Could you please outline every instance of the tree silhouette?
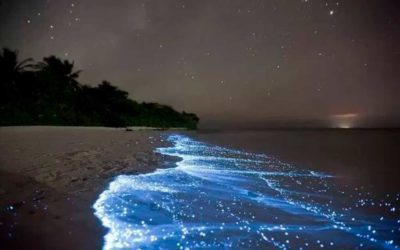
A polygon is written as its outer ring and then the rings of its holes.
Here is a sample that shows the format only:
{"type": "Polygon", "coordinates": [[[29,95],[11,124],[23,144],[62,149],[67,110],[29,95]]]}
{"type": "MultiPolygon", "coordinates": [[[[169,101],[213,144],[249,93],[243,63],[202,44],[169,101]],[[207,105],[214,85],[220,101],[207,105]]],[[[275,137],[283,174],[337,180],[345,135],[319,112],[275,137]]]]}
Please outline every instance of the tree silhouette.
{"type": "Polygon", "coordinates": [[[77,83],[77,79],[81,71],[73,71],[74,63],[67,60],[62,61],[62,60],[54,56],[53,56],[43,58],[43,62],[39,62],[35,67],[40,70],[40,72],[43,76],[47,77],[51,80],[59,83],[65,87],[70,87],[73,91],[77,91],[80,87],[78,81],[77,83]]]}
{"type": "Polygon", "coordinates": [[[20,62],[18,62],[18,53],[19,52],[10,50],[7,48],[3,48],[2,52],[0,55],[0,74],[2,78],[2,81],[13,80],[22,72],[33,65],[28,63],[33,61],[29,58],[24,60],[20,62]]]}
{"type": "Polygon", "coordinates": [[[183,127],[195,129],[199,120],[195,114],[183,112],[181,113],[168,106],[155,103],[139,103],[128,98],[128,92],[121,90],[107,81],[104,81],[96,87],[80,84],[78,78],[81,71],[74,71],[74,63],[67,60],[62,60],[54,56],[45,57],[42,62],[31,64],[32,59],[28,59],[18,62],[17,52],[4,48],[0,56],[0,78],[1,84],[0,125],[33,125],[37,124],[62,125],[111,126],[117,127],[126,126],[150,126],[167,128],[172,127],[183,127]]]}
{"type": "Polygon", "coordinates": [[[1,98],[0,103],[3,104],[7,102],[11,99],[15,97],[15,95],[18,90],[17,82],[21,75],[24,71],[33,65],[28,63],[32,62],[32,59],[26,59],[18,63],[18,52],[10,50],[4,47],[0,56],[0,80],[1,78],[0,86],[1,98]]]}

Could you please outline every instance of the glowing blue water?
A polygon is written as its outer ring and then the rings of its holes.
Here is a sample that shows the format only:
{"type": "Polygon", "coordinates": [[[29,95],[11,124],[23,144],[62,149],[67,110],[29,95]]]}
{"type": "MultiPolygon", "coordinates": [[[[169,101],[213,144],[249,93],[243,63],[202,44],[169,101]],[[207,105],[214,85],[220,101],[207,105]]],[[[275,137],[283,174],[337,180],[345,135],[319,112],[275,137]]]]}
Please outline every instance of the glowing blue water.
{"type": "Polygon", "coordinates": [[[109,230],[105,237],[104,249],[220,249],[317,248],[381,248],[394,249],[399,247],[400,219],[395,203],[398,205],[399,195],[375,201],[367,193],[357,189],[350,192],[334,184],[334,178],[325,174],[297,169],[290,165],[264,155],[247,153],[202,143],[180,135],[175,135],[168,138],[175,146],[156,150],[162,154],[181,157],[182,161],[178,162],[176,168],[163,169],[147,174],[118,176],[100,196],[94,205],[96,215],[109,230]],[[395,199],[394,203],[385,199],[395,199]]]}

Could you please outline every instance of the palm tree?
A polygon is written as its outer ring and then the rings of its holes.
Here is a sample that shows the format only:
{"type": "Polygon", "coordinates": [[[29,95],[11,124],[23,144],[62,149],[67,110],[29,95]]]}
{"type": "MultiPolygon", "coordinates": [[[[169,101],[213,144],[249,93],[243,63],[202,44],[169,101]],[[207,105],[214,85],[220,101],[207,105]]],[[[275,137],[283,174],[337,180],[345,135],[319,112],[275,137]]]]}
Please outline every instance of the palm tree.
{"type": "Polygon", "coordinates": [[[20,62],[18,62],[18,53],[19,52],[10,50],[7,48],[3,48],[3,50],[1,54],[0,55],[0,69],[1,75],[2,77],[7,76],[11,78],[14,77],[24,71],[28,68],[33,67],[31,66],[33,65],[28,63],[34,61],[30,58],[26,59],[20,62]]]}
{"type": "Polygon", "coordinates": [[[0,81],[1,103],[2,105],[13,99],[14,94],[16,93],[18,88],[17,86],[17,82],[20,77],[27,69],[32,67],[32,64],[29,63],[33,60],[29,58],[18,62],[18,52],[10,50],[7,48],[3,48],[2,53],[0,53],[0,81]]]}
{"type": "Polygon", "coordinates": [[[75,91],[79,89],[79,84],[77,80],[81,71],[73,71],[74,66],[74,62],[71,63],[67,60],[62,61],[62,60],[54,56],[52,56],[43,58],[43,62],[39,62],[36,66],[40,71],[56,79],[65,83],[75,91]]]}

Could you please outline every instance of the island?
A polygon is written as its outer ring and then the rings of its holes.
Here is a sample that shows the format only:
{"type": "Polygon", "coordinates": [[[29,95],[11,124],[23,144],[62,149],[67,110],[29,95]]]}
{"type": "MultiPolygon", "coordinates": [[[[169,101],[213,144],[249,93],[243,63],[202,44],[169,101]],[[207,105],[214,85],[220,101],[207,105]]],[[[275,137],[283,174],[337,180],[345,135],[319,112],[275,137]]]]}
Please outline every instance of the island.
{"type": "Polygon", "coordinates": [[[169,106],[156,103],[138,102],[129,98],[129,94],[108,82],[104,81],[96,86],[79,83],[78,78],[81,71],[74,71],[74,63],[67,60],[63,60],[55,56],[44,57],[42,62],[34,62],[31,58],[18,61],[18,52],[3,47],[0,57],[0,126],[31,125],[83,126],[128,127],[132,126],[166,128],[175,128],[196,129],[199,119],[196,114],[184,112],[178,112],[169,106]]]}

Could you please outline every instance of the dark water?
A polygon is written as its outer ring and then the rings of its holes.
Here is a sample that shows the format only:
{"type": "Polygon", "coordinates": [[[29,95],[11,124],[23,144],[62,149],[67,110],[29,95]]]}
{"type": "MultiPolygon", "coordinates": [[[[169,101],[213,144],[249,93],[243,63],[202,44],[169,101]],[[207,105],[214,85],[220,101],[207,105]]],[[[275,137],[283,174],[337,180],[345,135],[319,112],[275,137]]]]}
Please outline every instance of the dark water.
{"type": "Polygon", "coordinates": [[[400,129],[382,130],[354,130],[340,129],[338,130],[284,130],[250,131],[219,131],[199,132],[194,136],[202,141],[255,153],[261,153],[276,157],[283,161],[290,163],[300,168],[327,172],[340,178],[343,184],[373,186],[373,191],[383,193],[400,191],[400,129]]]}
{"type": "MultiPolygon", "coordinates": [[[[157,149],[162,154],[182,157],[176,168],[158,170],[149,174],[118,176],[100,196],[94,205],[96,214],[109,231],[105,237],[104,249],[263,249],[280,248],[311,249],[320,248],[343,249],[398,249],[400,242],[400,234],[399,193],[389,191],[384,194],[374,191],[368,187],[355,185],[358,181],[352,181],[350,185],[343,181],[331,171],[316,171],[322,167],[307,168],[294,165],[265,154],[258,154],[226,148],[203,142],[181,135],[173,135],[168,138],[175,146],[157,149]]],[[[200,134],[193,136],[209,141],[218,140],[223,144],[238,147],[248,147],[248,151],[265,150],[267,144],[263,143],[262,137],[271,139],[275,135],[256,135],[252,132],[248,134],[200,134]],[[258,141],[252,145],[251,139],[258,141]]],[[[325,136],[306,133],[307,137],[314,137],[304,144],[304,153],[313,148],[309,143],[325,136]]],[[[304,134],[285,137],[296,138],[294,142],[298,141],[304,134]]],[[[324,156],[315,162],[323,163],[324,156]]],[[[319,157],[317,153],[308,157],[319,157]]]]}

